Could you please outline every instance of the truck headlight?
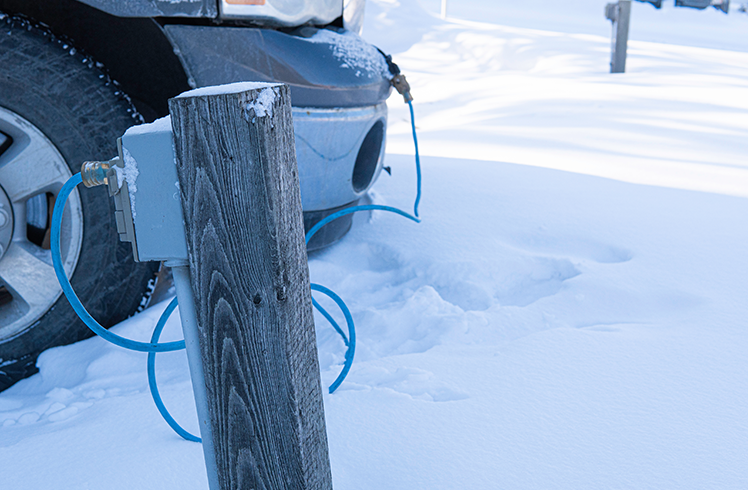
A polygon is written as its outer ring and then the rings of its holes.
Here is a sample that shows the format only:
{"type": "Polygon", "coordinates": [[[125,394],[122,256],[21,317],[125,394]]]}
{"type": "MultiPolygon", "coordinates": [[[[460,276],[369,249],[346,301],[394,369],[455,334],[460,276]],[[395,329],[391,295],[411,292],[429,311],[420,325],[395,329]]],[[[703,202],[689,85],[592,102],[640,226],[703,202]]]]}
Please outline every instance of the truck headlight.
{"type": "Polygon", "coordinates": [[[298,26],[310,23],[316,25],[326,25],[342,15],[342,0],[220,0],[220,17],[226,19],[236,19],[249,20],[261,25],[274,26],[298,26]]]}
{"type": "Polygon", "coordinates": [[[360,34],[363,28],[365,4],[365,0],[344,0],[343,11],[343,17],[344,27],[348,30],[360,34]]]}

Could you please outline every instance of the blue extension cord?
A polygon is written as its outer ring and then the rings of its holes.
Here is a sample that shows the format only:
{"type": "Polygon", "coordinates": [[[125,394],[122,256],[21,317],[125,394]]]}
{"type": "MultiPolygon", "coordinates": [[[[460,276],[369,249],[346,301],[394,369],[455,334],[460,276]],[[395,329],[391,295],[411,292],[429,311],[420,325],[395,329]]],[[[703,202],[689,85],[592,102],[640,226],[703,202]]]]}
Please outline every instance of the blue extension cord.
{"type": "Polygon", "coordinates": [[[185,341],[169,342],[160,344],[139,342],[116,335],[99,324],[87,311],[77,296],[70,283],[64,269],[61,256],[60,237],[62,218],[65,205],[70,194],[82,181],[80,173],[71,177],[64,185],[59,193],[54,206],[51,227],[51,251],[54,270],[63,292],[77,315],[95,334],[114,344],[127,349],[142,352],[166,352],[180,350],[185,348],[185,341]]]}
{"type": "MultiPolygon", "coordinates": [[[[88,328],[108,342],[130,350],[148,353],[147,370],[150,391],[159,412],[171,428],[179,435],[188,441],[201,442],[200,438],[191,434],[185,430],[175,421],[166,408],[158,390],[155,374],[155,354],[159,352],[168,352],[185,349],[185,340],[172,342],[158,343],[160,335],[168,319],[177,305],[177,297],[173,299],[159,318],[150,342],[146,343],[125,338],[111,332],[99,324],[87,311],[73,289],[64,270],[61,256],[60,235],[64,208],[70,194],[82,180],[80,173],[71,177],[64,185],[57,197],[53,211],[51,226],[51,251],[54,270],[63,292],[75,312],[88,328]]],[[[341,384],[351,368],[354,356],[356,339],[354,323],[350,311],[339,296],[324,286],[312,283],[311,289],[325,294],[335,302],[344,314],[349,332],[348,337],[329,313],[312,297],[313,306],[327,319],[342,338],[347,348],[343,370],[329,388],[329,392],[333,393],[341,384]]],[[[393,207],[381,205],[363,205],[344,209],[325,218],[316,224],[305,236],[306,244],[325,225],[339,218],[356,212],[370,210],[381,210],[399,214],[420,224],[418,209],[421,197],[421,169],[412,102],[408,101],[414,142],[417,177],[417,191],[413,215],[393,207]]]]}
{"type": "MultiPolygon", "coordinates": [[[[186,440],[194,442],[202,442],[201,438],[193,435],[181,427],[175,420],[168,411],[165,406],[158,390],[155,372],[155,368],[156,352],[149,352],[147,360],[147,372],[150,392],[159,412],[170,427],[179,435],[186,440]]],[[[151,342],[158,342],[161,333],[168,319],[177,306],[178,302],[176,297],[174,297],[162,314],[159,319],[152,335],[151,342]]]]}

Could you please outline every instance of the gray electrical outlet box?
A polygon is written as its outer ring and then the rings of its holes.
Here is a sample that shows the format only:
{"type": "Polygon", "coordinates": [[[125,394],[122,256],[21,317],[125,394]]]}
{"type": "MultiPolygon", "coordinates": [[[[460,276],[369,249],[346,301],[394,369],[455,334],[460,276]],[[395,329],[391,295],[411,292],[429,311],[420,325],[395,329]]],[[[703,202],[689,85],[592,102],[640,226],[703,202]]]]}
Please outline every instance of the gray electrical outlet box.
{"type": "MultiPolygon", "coordinates": [[[[123,164],[121,170],[124,174],[124,181],[120,193],[127,196],[134,232],[132,243],[135,261],[152,261],[187,260],[187,251],[180,193],[175,161],[172,132],[170,118],[166,117],[149,124],[132,127],[121,138],[120,158],[123,164]]],[[[128,213],[124,212],[122,218],[127,218],[128,213]]]]}

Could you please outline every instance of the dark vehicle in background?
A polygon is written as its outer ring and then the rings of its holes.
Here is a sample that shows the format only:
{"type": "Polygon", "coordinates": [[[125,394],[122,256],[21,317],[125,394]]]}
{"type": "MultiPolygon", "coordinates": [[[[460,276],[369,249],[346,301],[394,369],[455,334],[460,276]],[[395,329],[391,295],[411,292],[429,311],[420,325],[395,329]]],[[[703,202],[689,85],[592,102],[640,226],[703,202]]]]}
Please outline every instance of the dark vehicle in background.
{"type": "MultiPolygon", "coordinates": [[[[116,140],[128,127],[168,115],[167,99],[192,88],[242,81],[278,81],[290,85],[305,224],[307,228],[334,211],[356,204],[376,179],[382,167],[387,115],[385,100],[391,92],[387,65],[379,52],[359,37],[365,0],[0,0],[0,391],[36,371],[35,360],[44,349],[81,340],[91,335],[62,296],[51,263],[49,232],[52,206],[62,185],[86,160],[107,160],[116,154],[116,140]]],[[[129,245],[119,242],[111,200],[104,190],[71,194],[63,221],[61,252],[69,278],[88,310],[106,327],[117,323],[148,305],[159,263],[134,263],[129,245]]],[[[320,248],[340,238],[350,228],[350,220],[338,219],[316,236],[309,249],[320,248]]]]}

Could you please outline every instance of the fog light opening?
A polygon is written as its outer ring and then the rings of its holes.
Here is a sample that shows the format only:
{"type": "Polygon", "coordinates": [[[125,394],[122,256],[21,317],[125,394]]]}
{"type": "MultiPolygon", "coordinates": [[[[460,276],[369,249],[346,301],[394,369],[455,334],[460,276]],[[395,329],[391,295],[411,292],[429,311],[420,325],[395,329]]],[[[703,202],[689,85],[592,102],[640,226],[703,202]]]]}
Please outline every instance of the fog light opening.
{"type": "Polygon", "coordinates": [[[355,192],[361,192],[366,190],[371,183],[377,168],[380,157],[384,135],[384,121],[380,119],[372,127],[364,139],[358,153],[353,172],[352,179],[352,185],[355,192]]]}

